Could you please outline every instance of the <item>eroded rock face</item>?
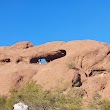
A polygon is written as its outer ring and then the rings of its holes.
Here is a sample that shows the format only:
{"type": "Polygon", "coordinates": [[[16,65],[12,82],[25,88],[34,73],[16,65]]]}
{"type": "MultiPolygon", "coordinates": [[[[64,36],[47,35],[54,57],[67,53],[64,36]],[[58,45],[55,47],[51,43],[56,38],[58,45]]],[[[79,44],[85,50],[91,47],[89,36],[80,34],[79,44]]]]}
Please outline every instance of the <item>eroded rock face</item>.
{"type": "Polygon", "coordinates": [[[35,46],[33,44],[27,41],[28,42],[19,42],[12,46],[10,47],[13,49],[25,49],[35,46]]]}
{"type": "Polygon", "coordinates": [[[12,87],[19,88],[21,87],[28,82],[32,80],[34,80],[39,84],[45,89],[48,90],[48,89],[52,90],[61,86],[69,85],[65,88],[67,89],[76,87],[84,89],[87,94],[89,100],[90,99],[94,96],[95,93],[99,93],[104,98],[110,99],[110,68],[110,45],[100,42],[98,42],[90,40],[85,40],[83,41],[59,42],[55,42],[47,43],[43,45],[39,46],[34,46],[32,43],[28,42],[21,42],[9,47],[0,47],[0,95],[3,95],[8,96],[9,92],[12,87]],[[45,62],[42,62],[42,59],[45,59],[45,62]]]}

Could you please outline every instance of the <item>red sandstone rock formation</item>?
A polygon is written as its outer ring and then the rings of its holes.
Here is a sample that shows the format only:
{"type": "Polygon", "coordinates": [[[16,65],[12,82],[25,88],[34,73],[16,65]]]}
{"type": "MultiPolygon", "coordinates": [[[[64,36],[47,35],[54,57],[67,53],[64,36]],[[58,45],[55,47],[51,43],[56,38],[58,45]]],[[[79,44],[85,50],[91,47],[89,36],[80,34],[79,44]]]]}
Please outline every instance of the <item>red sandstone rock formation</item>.
{"type": "Polygon", "coordinates": [[[110,45],[105,43],[93,41],[91,40],[85,40],[83,41],[59,42],[55,42],[47,43],[43,45],[39,46],[34,46],[32,43],[28,42],[21,42],[9,47],[0,47],[0,95],[9,95],[9,93],[10,89],[14,87],[18,88],[30,81],[34,80],[39,84],[45,89],[50,89],[52,90],[61,86],[61,87],[67,85],[66,90],[70,89],[75,87],[84,89],[86,91],[87,97],[91,99],[95,93],[99,93],[104,98],[110,99],[110,49],[110,45]],[[41,64],[39,59],[45,59],[46,62],[41,64]]]}

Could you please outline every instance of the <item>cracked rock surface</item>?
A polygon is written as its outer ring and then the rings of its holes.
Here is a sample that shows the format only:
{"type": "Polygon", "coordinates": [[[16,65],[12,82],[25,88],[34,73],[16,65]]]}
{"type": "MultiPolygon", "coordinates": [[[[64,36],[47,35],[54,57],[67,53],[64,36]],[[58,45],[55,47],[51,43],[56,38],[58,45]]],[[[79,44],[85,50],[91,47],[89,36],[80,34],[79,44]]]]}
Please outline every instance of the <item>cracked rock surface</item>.
{"type": "Polygon", "coordinates": [[[41,85],[44,89],[49,90],[53,90],[56,88],[61,87],[67,85],[66,90],[70,89],[75,87],[84,89],[86,91],[88,100],[89,99],[91,99],[95,93],[101,94],[102,98],[110,99],[110,49],[110,45],[102,42],[100,42],[89,40],[82,40],[82,41],[60,42],[52,42],[44,44],[45,45],[35,46],[29,42],[20,42],[14,45],[10,46],[8,46],[0,47],[0,95],[8,96],[11,88],[16,88],[18,89],[28,82],[32,80],[36,81],[36,83],[41,85]]]}

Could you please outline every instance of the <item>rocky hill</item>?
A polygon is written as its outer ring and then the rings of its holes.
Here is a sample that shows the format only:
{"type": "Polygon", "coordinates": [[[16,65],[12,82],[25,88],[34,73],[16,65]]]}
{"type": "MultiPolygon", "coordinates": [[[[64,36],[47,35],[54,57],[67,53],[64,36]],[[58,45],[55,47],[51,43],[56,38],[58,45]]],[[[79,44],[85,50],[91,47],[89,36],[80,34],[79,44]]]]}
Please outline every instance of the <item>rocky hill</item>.
{"type": "Polygon", "coordinates": [[[86,40],[82,41],[60,42],[52,42],[44,44],[45,45],[35,46],[29,42],[20,42],[14,45],[7,47],[9,46],[0,47],[0,95],[8,96],[11,88],[15,88],[14,87],[18,89],[28,82],[32,80],[36,81],[36,83],[41,85],[44,89],[49,90],[53,90],[57,88],[63,88],[64,93],[65,93],[72,89],[76,88],[83,89],[85,92],[85,97],[89,99],[90,99],[94,96],[93,95],[97,93],[101,95],[103,99],[110,99],[110,49],[110,45],[105,43],[89,40],[86,40]]]}

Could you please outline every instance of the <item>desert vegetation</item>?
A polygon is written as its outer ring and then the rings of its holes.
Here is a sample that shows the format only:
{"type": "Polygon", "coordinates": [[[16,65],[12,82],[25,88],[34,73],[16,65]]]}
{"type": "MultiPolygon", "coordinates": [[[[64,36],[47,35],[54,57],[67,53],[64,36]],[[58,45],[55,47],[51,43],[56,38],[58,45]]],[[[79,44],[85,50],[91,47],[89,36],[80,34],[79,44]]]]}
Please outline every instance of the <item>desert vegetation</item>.
{"type": "MultiPolygon", "coordinates": [[[[33,82],[31,82],[27,84],[22,88],[18,91],[17,91],[14,89],[11,90],[11,96],[9,98],[1,97],[0,98],[0,110],[12,110],[14,104],[19,102],[23,102],[29,106],[29,110],[86,110],[83,106],[82,99],[86,94],[86,93],[83,89],[79,89],[77,88],[73,90],[68,94],[65,94],[64,96],[63,92],[59,91],[60,92],[53,91],[55,92],[48,91],[44,91],[41,86],[35,84],[35,82],[31,81],[33,82]]],[[[110,101],[105,100],[101,101],[101,96],[99,94],[95,94],[93,98],[93,102],[89,104],[89,105],[86,109],[90,110],[110,110],[110,101]]]]}
{"type": "Polygon", "coordinates": [[[76,65],[72,62],[70,60],[67,64],[67,66],[69,69],[73,69],[75,66],[76,65]]]}
{"type": "Polygon", "coordinates": [[[93,102],[89,104],[89,108],[88,106],[89,110],[110,110],[110,101],[108,100],[101,100],[101,94],[100,96],[97,92],[93,97],[93,102]]]}
{"type": "Polygon", "coordinates": [[[31,81],[33,82],[29,83],[22,88],[18,91],[14,90],[16,89],[11,90],[11,94],[10,98],[6,99],[4,97],[0,97],[0,110],[12,110],[13,105],[18,102],[20,101],[23,102],[29,106],[29,110],[82,110],[82,104],[80,98],[74,98],[70,95],[64,95],[60,92],[43,91],[41,87],[40,86],[35,84],[35,82],[31,81]]]}

